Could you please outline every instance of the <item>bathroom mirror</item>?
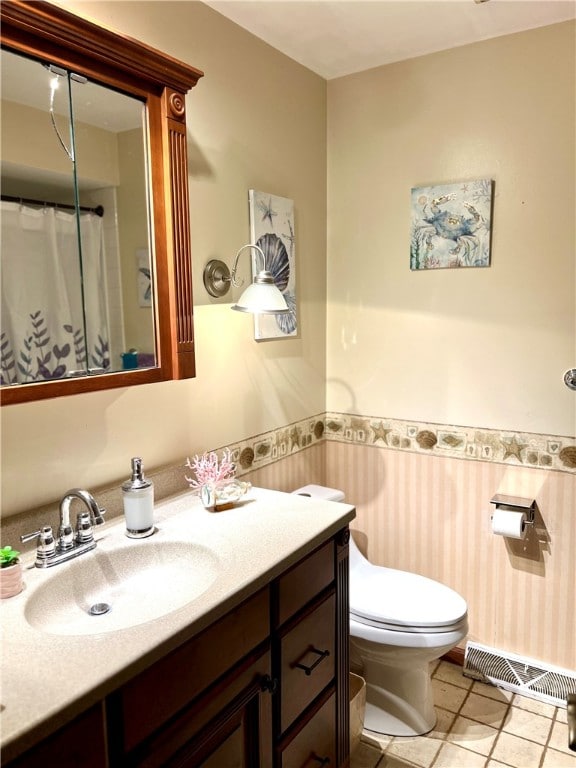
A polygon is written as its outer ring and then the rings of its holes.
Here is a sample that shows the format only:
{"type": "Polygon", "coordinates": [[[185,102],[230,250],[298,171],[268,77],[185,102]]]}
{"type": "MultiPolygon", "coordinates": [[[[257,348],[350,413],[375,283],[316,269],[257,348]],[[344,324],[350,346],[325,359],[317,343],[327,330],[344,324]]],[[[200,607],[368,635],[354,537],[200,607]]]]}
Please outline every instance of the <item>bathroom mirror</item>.
{"type": "Polygon", "coordinates": [[[121,371],[126,368],[156,366],[149,211],[146,160],[148,155],[145,106],[141,100],[113,90],[73,73],[3,49],[0,54],[2,109],[2,139],[0,223],[1,278],[0,373],[3,386],[121,371]],[[137,348],[138,355],[126,351],[137,348]]]}
{"type": "Polygon", "coordinates": [[[99,27],[49,3],[6,0],[1,4],[2,76],[2,329],[1,352],[3,405],[96,390],[194,376],[194,358],[184,95],[203,73],[131,39],[99,27]]]}

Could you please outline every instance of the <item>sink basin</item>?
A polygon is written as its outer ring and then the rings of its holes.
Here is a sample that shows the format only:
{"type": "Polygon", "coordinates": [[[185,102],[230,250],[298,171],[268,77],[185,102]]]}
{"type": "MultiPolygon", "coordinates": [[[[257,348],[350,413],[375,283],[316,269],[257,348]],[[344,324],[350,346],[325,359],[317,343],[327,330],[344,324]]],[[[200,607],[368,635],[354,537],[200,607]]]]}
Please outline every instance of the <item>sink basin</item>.
{"type": "Polygon", "coordinates": [[[216,579],[219,572],[219,559],[212,550],[202,544],[173,541],[156,541],[152,538],[107,550],[98,548],[46,573],[46,581],[31,594],[25,606],[25,617],[30,625],[49,634],[73,636],[115,632],[158,619],[184,606],[206,592],[216,579]]]}

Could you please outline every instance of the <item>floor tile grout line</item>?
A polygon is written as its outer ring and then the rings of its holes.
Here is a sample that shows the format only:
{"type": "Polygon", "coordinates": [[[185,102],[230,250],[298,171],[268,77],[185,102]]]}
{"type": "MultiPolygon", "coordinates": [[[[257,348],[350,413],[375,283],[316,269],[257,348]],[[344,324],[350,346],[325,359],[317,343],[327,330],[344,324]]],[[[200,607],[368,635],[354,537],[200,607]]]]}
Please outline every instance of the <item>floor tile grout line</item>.
{"type": "Polygon", "coordinates": [[[496,746],[503,731],[503,726],[510,711],[512,704],[512,699],[508,702],[504,716],[497,730],[497,734],[491,747],[488,753],[487,757],[486,766],[489,763],[496,748],[496,746]]]}
{"type": "MultiPolygon", "coordinates": [[[[449,743],[448,737],[452,731],[465,703],[469,697],[472,687],[472,686],[464,689],[466,693],[460,705],[455,713],[451,713],[454,717],[442,741],[442,745],[431,762],[429,768],[433,768],[437,761],[443,748],[443,744],[449,743]]],[[[449,684],[447,681],[441,681],[449,684]]],[[[453,687],[459,687],[458,685],[453,687]]]]}
{"type": "Polygon", "coordinates": [[[539,765],[540,768],[544,765],[547,753],[549,748],[552,735],[558,716],[559,708],[555,707],[554,713],[548,735],[541,758],[539,765]]]}

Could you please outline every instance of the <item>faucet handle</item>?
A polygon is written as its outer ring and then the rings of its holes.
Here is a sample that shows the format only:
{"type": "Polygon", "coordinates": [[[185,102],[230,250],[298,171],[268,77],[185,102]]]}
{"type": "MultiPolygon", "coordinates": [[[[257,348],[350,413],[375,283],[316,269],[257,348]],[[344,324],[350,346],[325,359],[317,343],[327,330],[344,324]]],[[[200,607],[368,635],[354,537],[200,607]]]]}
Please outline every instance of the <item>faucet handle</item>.
{"type": "Polygon", "coordinates": [[[54,556],[55,552],[55,543],[52,528],[49,526],[43,526],[40,530],[20,536],[20,540],[25,543],[35,539],[38,539],[36,558],[37,563],[45,561],[54,556]]]}
{"type": "Polygon", "coordinates": [[[84,543],[93,540],[92,524],[89,511],[84,511],[79,513],[78,513],[76,525],[76,534],[75,539],[77,543],[84,543]]]}
{"type": "Polygon", "coordinates": [[[97,505],[98,513],[99,514],[95,514],[93,522],[94,525],[100,525],[104,523],[105,522],[104,517],[106,513],[106,509],[97,505]]]}

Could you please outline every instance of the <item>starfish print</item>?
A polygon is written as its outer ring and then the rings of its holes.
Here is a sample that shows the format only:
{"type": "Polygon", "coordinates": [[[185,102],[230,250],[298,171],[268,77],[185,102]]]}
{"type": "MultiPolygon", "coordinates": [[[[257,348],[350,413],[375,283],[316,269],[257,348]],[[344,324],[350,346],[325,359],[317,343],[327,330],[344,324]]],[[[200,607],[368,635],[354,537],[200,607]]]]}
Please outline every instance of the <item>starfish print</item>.
{"type": "Polygon", "coordinates": [[[381,440],[385,443],[387,443],[387,436],[392,430],[384,427],[382,421],[380,421],[379,424],[371,426],[371,428],[374,434],[374,440],[375,444],[378,440],[381,440]]]}
{"type": "Polygon", "coordinates": [[[502,442],[504,450],[503,460],[505,460],[509,457],[516,457],[520,463],[524,463],[520,455],[520,454],[523,449],[527,447],[527,444],[523,444],[518,442],[515,435],[510,441],[503,440],[502,442]]]}
{"type": "Polygon", "coordinates": [[[267,205],[263,200],[258,201],[258,207],[262,213],[262,221],[269,220],[272,229],[274,224],[272,217],[277,216],[277,212],[273,210],[271,196],[267,205]]]}
{"type": "Polygon", "coordinates": [[[300,431],[296,426],[290,431],[291,450],[300,447],[300,431]]]}
{"type": "Polygon", "coordinates": [[[290,234],[282,233],[282,237],[288,242],[290,243],[290,247],[292,248],[294,244],[295,240],[295,237],[291,221],[289,219],[287,222],[290,232],[290,234]]]}

